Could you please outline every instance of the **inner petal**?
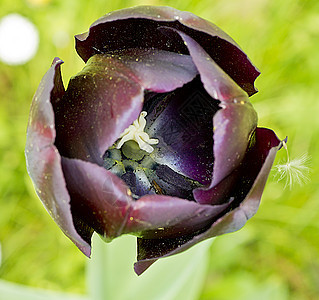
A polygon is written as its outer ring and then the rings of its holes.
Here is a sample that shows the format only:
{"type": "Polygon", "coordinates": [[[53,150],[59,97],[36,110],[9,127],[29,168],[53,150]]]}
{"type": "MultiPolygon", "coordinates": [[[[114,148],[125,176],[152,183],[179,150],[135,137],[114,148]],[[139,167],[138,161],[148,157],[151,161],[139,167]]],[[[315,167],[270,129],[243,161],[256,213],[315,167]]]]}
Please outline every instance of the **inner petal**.
{"type": "Polygon", "coordinates": [[[213,118],[216,112],[220,109],[218,101],[214,99],[207,93],[198,76],[193,81],[170,93],[159,94],[151,93],[145,96],[145,100],[143,108],[148,114],[146,132],[158,139],[159,143],[150,155],[155,162],[162,165],[166,165],[176,172],[199,182],[204,185],[209,184],[212,178],[214,157],[213,154],[213,130],[214,132],[213,118]]]}

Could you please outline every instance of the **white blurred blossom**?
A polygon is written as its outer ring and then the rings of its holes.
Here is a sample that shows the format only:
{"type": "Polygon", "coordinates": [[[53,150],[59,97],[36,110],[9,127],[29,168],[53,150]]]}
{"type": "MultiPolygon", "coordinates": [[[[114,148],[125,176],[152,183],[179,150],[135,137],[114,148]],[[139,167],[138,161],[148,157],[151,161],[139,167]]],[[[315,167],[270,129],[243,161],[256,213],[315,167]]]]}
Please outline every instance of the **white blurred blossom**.
{"type": "Polygon", "coordinates": [[[33,23],[28,19],[18,14],[15,13],[4,16],[0,21],[0,60],[7,64],[12,65],[18,65],[23,64],[29,61],[35,55],[38,48],[39,40],[39,34],[37,29],[33,23]]]}

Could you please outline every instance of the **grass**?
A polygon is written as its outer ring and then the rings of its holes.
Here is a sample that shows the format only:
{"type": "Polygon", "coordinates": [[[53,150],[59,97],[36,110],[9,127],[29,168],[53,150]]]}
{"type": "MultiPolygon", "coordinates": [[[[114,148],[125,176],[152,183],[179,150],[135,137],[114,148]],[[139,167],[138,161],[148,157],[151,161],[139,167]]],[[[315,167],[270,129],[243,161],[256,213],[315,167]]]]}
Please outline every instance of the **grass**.
{"type": "MultiPolygon", "coordinates": [[[[56,290],[83,293],[86,289],[84,276],[86,259],[61,232],[45,211],[35,194],[30,179],[26,173],[24,155],[25,132],[31,100],[39,82],[55,55],[64,59],[63,72],[65,82],[84,66],[73,50],[73,35],[85,31],[95,19],[112,10],[140,4],[167,5],[192,12],[212,21],[232,36],[262,72],[256,84],[260,92],[252,97],[252,101],[259,115],[259,125],[274,129],[281,139],[289,135],[288,146],[292,159],[307,152],[311,157],[310,181],[304,187],[296,186],[290,190],[284,188],[285,182],[276,182],[272,174],[269,179],[259,212],[241,231],[217,238],[212,247],[210,264],[201,299],[315,299],[319,292],[319,223],[318,156],[317,152],[319,137],[319,102],[317,98],[319,91],[319,53],[318,49],[319,1],[283,0],[278,1],[262,0],[168,1],[111,1],[95,0],[91,1],[33,0],[24,1],[6,0],[1,4],[0,17],[12,12],[18,12],[30,18],[39,29],[41,38],[40,47],[35,58],[25,65],[13,67],[0,63],[0,149],[1,153],[0,168],[0,241],[2,248],[2,264],[0,271],[0,278],[22,284],[56,290]],[[66,39],[63,47],[55,46],[53,37],[61,36],[66,39]]],[[[281,150],[276,160],[285,159],[285,152],[281,150]]]]}

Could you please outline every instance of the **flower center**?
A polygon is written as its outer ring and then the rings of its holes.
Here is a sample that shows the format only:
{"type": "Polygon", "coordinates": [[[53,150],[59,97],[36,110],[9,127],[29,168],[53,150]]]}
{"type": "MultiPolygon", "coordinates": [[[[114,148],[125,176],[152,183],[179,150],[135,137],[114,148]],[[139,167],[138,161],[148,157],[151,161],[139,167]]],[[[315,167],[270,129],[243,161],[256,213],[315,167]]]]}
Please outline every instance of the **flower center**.
{"type": "MultiPolygon", "coordinates": [[[[208,105],[198,97],[194,96],[192,90],[188,89],[183,93],[179,90],[173,93],[147,93],[144,98],[144,107],[138,118],[120,136],[114,145],[107,150],[103,157],[104,162],[103,166],[124,181],[131,190],[132,198],[136,200],[145,195],[160,194],[194,201],[193,190],[204,186],[200,182],[185,175],[179,169],[180,157],[175,158],[176,152],[185,159],[186,163],[191,162],[198,157],[194,154],[189,155],[188,150],[204,153],[196,144],[197,140],[203,144],[201,139],[206,140],[206,134],[211,138],[212,126],[210,127],[212,113],[207,109],[208,105]],[[194,109],[189,110],[184,102],[185,92],[188,98],[191,94],[190,106],[194,109]],[[204,130],[204,135],[199,133],[199,129],[195,126],[202,123],[206,124],[199,127],[204,130]],[[159,139],[150,138],[151,132],[159,139]],[[194,132],[201,138],[194,138],[194,132]],[[205,114],[198,110],[203,107],[205,114]],[[184,117],[187,111],[190,118],[184,117]],[[207,114],[210,115],[206,119],[202,118],[207,114]],[[149,113],[149,118],[144,119],[149,113]]],[[[193,166],[197,169],[206,164],[205,160],[193,166]]],[[[211,149],[213,144],[205,145],[205,149],[211,149]]]]}
{"type": "Polygon", "coordinates": [[[150,138],[148,134],[144,131],[146,124],[145,116],[147,115],[147,111],[142,111],[140,114],[139,118],[133,122],[134,123],[124,130],[124,131],[120,136],[121,139],[118,143],[116,148],[119,149],[127,142],[133,140],[131,141],[135,141],[140,149],[145,151],[149,153],[153,153],[154,149],[151,145],[158,144],[159,140],[150,138]]]}

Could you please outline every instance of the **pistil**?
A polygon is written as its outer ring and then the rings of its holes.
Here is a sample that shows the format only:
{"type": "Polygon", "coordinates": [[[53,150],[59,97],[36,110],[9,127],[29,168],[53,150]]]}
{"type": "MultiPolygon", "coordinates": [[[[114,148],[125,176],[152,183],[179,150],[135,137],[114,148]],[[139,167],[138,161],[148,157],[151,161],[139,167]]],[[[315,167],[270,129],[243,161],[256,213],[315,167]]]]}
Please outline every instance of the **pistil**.
{"type": "Polygon", "coordinates": [[[146,124],[145,116],[147,115],[147,111],[142,111],[140,114],[139,118],[133,122],[134,123],[124,130],[124,131],[120,136],[120,140],[117,145],[117,149],[120,149],[124,144],[125,143],[129,141],[135,141],[140,149],[146,151],[147,153],[151,153],[155,150],[154,149],[151,145],[158,144],[159,140],[150,138],[148,134],[144,131],[146,124]]]}

